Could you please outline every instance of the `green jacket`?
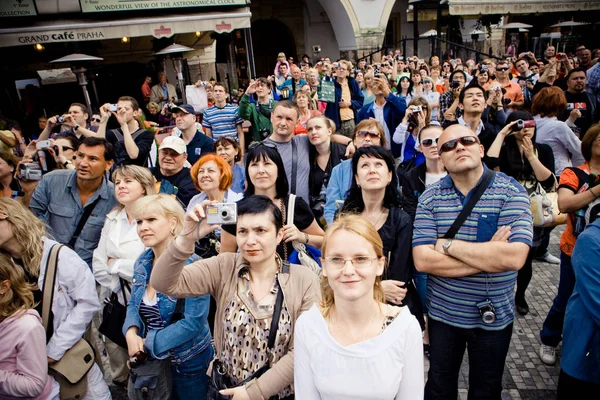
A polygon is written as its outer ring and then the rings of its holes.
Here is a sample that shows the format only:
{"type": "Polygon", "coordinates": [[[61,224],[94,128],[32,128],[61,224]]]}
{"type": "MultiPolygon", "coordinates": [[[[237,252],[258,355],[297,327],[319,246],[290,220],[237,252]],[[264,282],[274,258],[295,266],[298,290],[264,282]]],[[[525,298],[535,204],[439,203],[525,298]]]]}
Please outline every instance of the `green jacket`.
{"type": "Polygon", "coordinates": [[[272,131],[272,126],[270,118],[271,112],[278,103],[272,100],[268,105],[260,104],[259,107],[261,108],[262,112],[258,110],[257,103],[251,103],[250,98],[248,94],[244,94],[239,104],[239,114],[241,118],[250,121],[252,125],[251,128],[252,137],[253,141],[262,141],[270,135],[272,131]]]}

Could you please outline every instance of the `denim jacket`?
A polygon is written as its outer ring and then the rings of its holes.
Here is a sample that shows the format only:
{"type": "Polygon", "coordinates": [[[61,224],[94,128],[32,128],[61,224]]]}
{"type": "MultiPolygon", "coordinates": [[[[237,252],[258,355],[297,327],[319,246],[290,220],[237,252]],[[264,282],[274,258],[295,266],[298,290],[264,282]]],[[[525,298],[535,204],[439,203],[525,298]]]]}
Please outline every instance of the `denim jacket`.
{"type": "MultiPolygon", "coordinates": [[[[130,327],[134,326],[138,327],[140,336],[146,338],[144,346],[147,353],[155,359],[162,359],[172,356],[174,363],[182,363],[190,360],[197,356],[205,350],[209,349],[212,339],[207,320],[210,295],[186,298],[182,319],[169,325],[176,308],[177,298],[167,296],[161,293],[156,294],[162,319],[168,326],[158,330],[152,329],[148,331],[139,313],[140,305],[150,278],[154,256],[152,249],[148,249],[135,261],[132,283],[132,291],[130,301],[128,302],[126,318],[123,328],[124,335],[130,327]]],[[[186,265],[197,260],[197,256],[193,255],[186,261],[186,265]]]]}

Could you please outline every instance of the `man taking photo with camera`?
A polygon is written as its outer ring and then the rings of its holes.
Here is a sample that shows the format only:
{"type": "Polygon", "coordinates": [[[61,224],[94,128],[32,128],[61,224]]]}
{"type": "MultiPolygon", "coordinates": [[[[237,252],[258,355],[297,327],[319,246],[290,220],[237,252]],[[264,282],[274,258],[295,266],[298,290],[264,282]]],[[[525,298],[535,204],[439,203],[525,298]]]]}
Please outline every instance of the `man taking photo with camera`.
{"type": "Polygon", "coordinates": [[[462,115],[462,111],[458,107],[458,98],[461,91],[466,84],[467,80],[465,71],[459,70],[454,70],[450,76],[449,81],[449,90],[440,95],[439,101],[440,105],[440,120],[442,123],[446,121],[455,121],[462,115]]]}

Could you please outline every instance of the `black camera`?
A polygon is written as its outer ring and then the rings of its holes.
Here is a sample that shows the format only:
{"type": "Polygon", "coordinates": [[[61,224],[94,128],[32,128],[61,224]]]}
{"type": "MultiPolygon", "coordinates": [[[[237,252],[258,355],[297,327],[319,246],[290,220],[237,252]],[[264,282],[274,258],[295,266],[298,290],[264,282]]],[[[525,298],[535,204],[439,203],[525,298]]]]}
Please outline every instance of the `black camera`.
{"type": "Polygon", "coordinates": [[[503,97],[502,102],[504,106],[508,106],[511,102],[511,99],[509,98],[504,98],[503,97]]]}
{"type": "Polygon", "coordinates": [[[460,87],[460,82],[455,80],[453,80],[450,84],[450,88],[452,89],[456,89],[460,87]]]}
{"type": "Polygon", "coordinates": [[[57,118],[57,122],[61,124],[64,124],[65,122],[65,118],[62,116],[58,116],[57,118]]]}
{"type": "Polygon", "coordinates": [[[131,369],[133,369],[143,365],[147,360],[148,358],[148,354],[143,351],[139,351],[134,354],[134,355],[130,357],[129,364],[131,369]]]}
{"type": "Polygon", "coordinates": [[[482,320],[485,324],[491,324],[495,322],[497,318],[496,319],[495,309],[492,302],[487,298],[485,301],[477,303],[476,305],[478,309],[481,316],[482,320]]]}
{"type": "Polygon", "coordinates": [[[379,66],[375,66],[374,69],[374,75],[380,74],[381,71],[379,66]]]}

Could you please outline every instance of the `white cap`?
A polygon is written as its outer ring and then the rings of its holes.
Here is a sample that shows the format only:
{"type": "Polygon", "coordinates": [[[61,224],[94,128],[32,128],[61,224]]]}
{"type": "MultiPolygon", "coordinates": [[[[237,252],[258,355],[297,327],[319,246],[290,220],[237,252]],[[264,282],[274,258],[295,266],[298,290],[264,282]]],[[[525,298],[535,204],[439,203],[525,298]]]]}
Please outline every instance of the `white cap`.
{"type": "Polygon", "coordinates": [[[160,145],[159,150],[164,149],[171,149],[175,151],[180,154],[184,154],[187,153],[185,142],[181,138],[174,136],[166,136],[160,145]]]}

